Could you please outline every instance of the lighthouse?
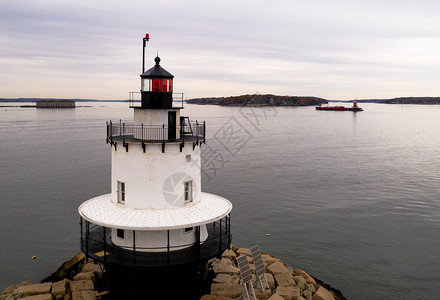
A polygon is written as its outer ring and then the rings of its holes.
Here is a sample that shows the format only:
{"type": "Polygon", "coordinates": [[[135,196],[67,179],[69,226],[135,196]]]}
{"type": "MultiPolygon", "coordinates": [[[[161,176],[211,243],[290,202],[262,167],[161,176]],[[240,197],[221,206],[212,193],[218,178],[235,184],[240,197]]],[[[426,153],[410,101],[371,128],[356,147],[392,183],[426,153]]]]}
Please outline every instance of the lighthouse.
{"type": "Polygon", "coordinates": [[[233,206],[228,200],[218,195],[202,192],[200,151],[206,140],[206,125],[204,121],[192,120],[183,114],[183,94],[173,93],[174,76],[163,68],[159,56],[154,57],[154,65],[145,71],[145,46],[149,38],[148,33],[143,39],[143,56],[140,92],[131,92],[129,105],[133,110],[133,120],[108,120],[106,140],[111,149],[111,192],[85,201],[79,208],[81,231],[80,248],[86,255],[104,266],[111,292],[115,295],[129,291],[133,297],[151,283],[150,294],[155,290],[159,294],[173,290],[168,287],[160,291],[164,282],[191,284],[195,287],[197,281],[202,277],[208,260],[219,256],[231,244],[230,215],[233,206]]]}

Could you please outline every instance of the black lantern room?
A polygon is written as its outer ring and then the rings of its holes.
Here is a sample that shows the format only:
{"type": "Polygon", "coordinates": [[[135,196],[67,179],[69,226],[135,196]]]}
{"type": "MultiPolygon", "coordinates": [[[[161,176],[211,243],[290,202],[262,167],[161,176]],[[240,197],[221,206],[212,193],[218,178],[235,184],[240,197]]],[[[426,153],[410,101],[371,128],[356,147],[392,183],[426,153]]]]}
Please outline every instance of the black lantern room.
{"type": "Polygon", "coordinates": [[[172,104],[173,82],[173,75],[160,66],[160,58],[157,56],[155,59],[155,66],[140,75],[141,79],[141,108],[172,108],[172,104]]]}

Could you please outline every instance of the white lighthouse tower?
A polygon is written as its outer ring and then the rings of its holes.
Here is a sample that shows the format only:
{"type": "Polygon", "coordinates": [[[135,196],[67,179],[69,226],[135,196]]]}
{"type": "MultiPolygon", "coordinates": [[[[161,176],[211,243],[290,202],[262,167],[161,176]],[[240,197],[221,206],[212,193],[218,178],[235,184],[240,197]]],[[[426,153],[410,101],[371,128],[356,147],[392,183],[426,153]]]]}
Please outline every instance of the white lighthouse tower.
{"type": "MultiPolygon", "coordinates": [[[[220,255],[230,244],[230,213],[233,205],[226,199],[216,195],[201,192],[201,165],[200,148],[205,142],[206,127],[204,122],[192,121],[181,113],[183,106],[183,94],[180,94],[180,103],[173,101],[173,76],[160,66],[160,58],[156,57],[154,66],[141,74],[141,102],[129,102],[134,111],[133,121],[108,121],[107,126],[107,141],[110,145],[112,154],[111,193],[99,196],[84,202],[78,209],[81,219],[81,250],[88,256],[104,264],[114,286],[134,273],[141,284],[140,274],[150,274],[166,269],[168,275],[173,268],[178,268],[180,273],[185,272],[185,266],[192,266],[199,270],[209,259],[220,255]]],[[[149,38],[148,33],[143,40],[145,54],[145,45],[149,38]]],[[[130,93],[131,101],[136,93],[130,93]]]]}

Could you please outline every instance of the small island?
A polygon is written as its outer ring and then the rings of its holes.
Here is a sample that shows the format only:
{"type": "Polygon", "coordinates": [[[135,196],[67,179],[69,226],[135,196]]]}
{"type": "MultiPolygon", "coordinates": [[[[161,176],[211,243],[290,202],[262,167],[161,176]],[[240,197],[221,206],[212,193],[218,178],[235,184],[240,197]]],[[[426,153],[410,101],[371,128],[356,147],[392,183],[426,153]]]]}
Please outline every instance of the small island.
{"type": "Polygon", "coordinates": [[[210,97],[190,99],[187,100],[187,103],[193,104],[197,104],[229,106],[310,106],[314,105],[314,106],[329,103],[326,99],[316,97],[308,96],[283,96],[268,94],[260,95],[262,94],[253,94],[251,95],[245,95],[225,97],[210,97]]]}

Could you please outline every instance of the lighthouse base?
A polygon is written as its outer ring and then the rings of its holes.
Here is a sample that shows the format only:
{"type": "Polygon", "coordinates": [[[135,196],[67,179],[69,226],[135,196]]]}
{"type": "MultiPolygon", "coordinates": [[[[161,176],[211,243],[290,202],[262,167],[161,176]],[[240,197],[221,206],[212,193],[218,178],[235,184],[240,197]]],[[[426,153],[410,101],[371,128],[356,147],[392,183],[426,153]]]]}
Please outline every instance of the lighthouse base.
{"type": "Polygon", "coordinates": [[[184,299],[193,300],[200,299],[201,296],[210,292],[210,287],[209,282],[212,281],[213,274],[208,273],[207,262],[196,263],[178,266],[173,266],[161,268],[137,268],[122,266],[106,265],[107,286],[109,291],[108,299],[184,299]]]}
{"type": "Polygon", "coordinates": [[[218,257],[231,245],[230,222],[229,215],[224,218],[212,223],[206,225],[208,237],[203,243],[196,242],[189,247],[177,250],[171,247],[163,247],[161,252],[151,252],[139,251],[135,244],[129,249],[120,247],[113,244],[109,237],[112,229],[93,224],[85,220],[81,219],[81,250],[89,257],[105,265],[119,265],[131,267],[148,267],[152,268],[157,267],[163,267],[185,265],[206,261],[214,257],[218,257]]]}

